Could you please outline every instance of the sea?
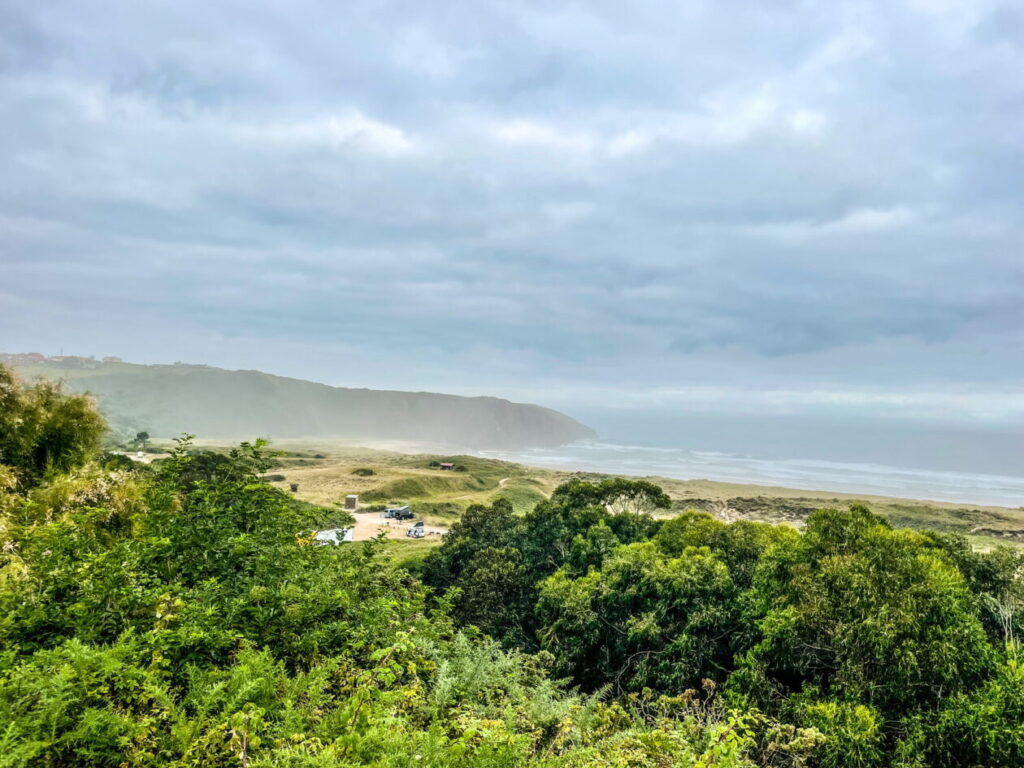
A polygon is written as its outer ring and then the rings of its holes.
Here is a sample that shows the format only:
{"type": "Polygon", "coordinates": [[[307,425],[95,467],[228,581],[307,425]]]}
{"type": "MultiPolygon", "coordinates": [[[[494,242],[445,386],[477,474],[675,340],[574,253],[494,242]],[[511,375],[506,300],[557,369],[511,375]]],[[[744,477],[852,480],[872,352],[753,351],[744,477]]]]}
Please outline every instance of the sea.
{"type": "Polygon", "coordinates": [[[887,496],[975,505],[1024,508],[1024,477],[945,470],[924,469],[816,459],[767,458],[721,452],[622,444],[596,441],[575,443],[552,449],[534,449],[518,452],[486,451],[480,455],[538,467],[637,476],[657,476],[685,480],[702,479],[731,483],[773,486],[797,489],[887,496]]]}

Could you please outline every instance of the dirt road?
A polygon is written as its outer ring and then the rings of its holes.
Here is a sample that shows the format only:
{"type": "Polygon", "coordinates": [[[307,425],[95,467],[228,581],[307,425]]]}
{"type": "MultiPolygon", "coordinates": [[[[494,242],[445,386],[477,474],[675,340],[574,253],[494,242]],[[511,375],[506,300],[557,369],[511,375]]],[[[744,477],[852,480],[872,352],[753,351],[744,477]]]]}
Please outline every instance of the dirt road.
{"type": "MultiPolygon", "coordinates": [[[[353,533],[353,540],[360,541],[372,539],[381,531],[385,531],[389,538],[401,539],[406,537],[408,531],[416,521],[399,521],[383,518],[380,512],[355,512],[354,516],[356,520],[353,533]]],[[[435,526],[426,526],[426,537],[438,537],[447,532],[446,528],[435,526]]]]}

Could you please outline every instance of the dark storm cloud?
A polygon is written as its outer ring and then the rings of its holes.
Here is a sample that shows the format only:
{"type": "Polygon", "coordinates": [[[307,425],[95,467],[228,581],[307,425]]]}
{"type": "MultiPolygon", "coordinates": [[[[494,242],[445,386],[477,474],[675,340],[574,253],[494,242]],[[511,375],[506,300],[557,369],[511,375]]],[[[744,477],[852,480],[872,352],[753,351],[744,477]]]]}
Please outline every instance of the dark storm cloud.
{"type": "Polygon", "coordinates": [[[510,380],[641,389],[741,379],[753,388],[806,384],[920,391],[941,381],[1002,388],[1024,375],[1022,220],[1024,157],[1024,57],[1020,8],[1002,4],[912,0],[905,3],[584,3],[558,7],[543,3],[53,3],[0,7],[0,226],[3,230],[0,335],[3,347],[185,358],[279,370],[336,381],[422,388],[492,388],[510,380]]]}

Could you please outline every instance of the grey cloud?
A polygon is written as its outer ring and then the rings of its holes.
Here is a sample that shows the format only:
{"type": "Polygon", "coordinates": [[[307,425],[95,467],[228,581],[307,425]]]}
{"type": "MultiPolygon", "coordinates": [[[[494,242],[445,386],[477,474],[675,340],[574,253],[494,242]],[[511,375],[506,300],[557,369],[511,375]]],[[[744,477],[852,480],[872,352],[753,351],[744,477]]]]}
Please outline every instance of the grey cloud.
{"type": "Polygon", "coordinates": [[[508,374],[578,387],[603,377],[610,386],[650,387],[742,377],[772,386],[827,378],[824,370],[869,385],[901,386],[925,378],[1003,386],[1024,376],[1024,318],[1019,308],[1024,101],[1014,8],[985,3],[934,13],[923,4],[852,3],[589,3],[560,7],[539,3],[252,4],[178,3],[90,7],[60,3],[4,10],[0,31],[0,223],[1,227],[0,347],[90,344],[84,352],[129,354],[143,343],[124,339],[123,313],[133,313],[138,334],[159,336],[170,360],[201,353],[209,362],[281,369],[259,357],[267,349],[288,368],[346,384],[353,366],[330,363],[331,355],[398,373],[394,387],[492,386],[508,374]],[[329,359],[316,365],[291,361],[281,350],[309,347],[329,359]],[[34,328],[18,320],[27,299],[45,310],[34,328]],[[62,307],[89,305],[89,322],[71,322],[62,307]],[[179,341],[160,329],[185,319],[179,341]]]}

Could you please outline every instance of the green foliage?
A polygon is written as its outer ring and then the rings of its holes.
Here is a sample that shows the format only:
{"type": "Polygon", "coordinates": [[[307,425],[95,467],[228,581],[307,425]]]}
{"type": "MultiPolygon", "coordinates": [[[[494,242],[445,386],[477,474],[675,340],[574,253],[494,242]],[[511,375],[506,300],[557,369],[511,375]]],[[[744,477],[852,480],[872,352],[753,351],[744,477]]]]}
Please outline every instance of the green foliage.
{"type": "Polygon", "coordinates": [[[797,713],[797,719],[824,734],[824,746],[820,755],[820,768],[867,768],[884,765],[883,738],[884,722],[878,712],[868,706],[827,700],[806,703],[797,713]]]}
{"type": "Polygon", "coordinates": [[[595,484],[579,480],[574,480],[564,484],[557,489],[552,496],[552,501],[576,508],[595,506],[607,507],[613,513],[626,512],[633,514],[649,513],[657,509],[668,509],[671,505],[671,499],[660,487],[647,481],[621,478],[609,478],[595,484]]]}
{"type": "Polygon", "coordinates": [[[706,548],[687,548],[679,558],[664,558],[653,543],[639,543],[619,548],[598,568],[575,580],[562,570],[542,583],[537,609],[541,626],[541,646],[560,660],[559,671],[591,690],[611,683],[617,690],[651,688],[665,691],[682,690],[716,674],[732,657],[727,639],[737,619],[734,606],[736,591],[725,565],[706,548]]]}
{"type": "MultiPolygon", "coordinates": [[[[506,643],[551,652],[557,674],[588,690],[677,692],[707,677],[724,684],[732,701],[741,708],[757,706],[822,736],[818,759],[823,766],[887,766],[931,729],[943,727],[946,740],[960,740],[970,759],[1010,760],[994,750],[983,752],[981,733],[998,733],[1004,721],[990,715],[970,733],[953,731],[967,705],[991,714],[1014,711],[1014,685],[989,683],[1004,644],[1016,654],[1022,590],[1022,557],[1010,549],[978,554],[954,537],[895,529],[863,507],[815,512],[804,531],[743,521],[727,525],[703,513],[687,512],[661,524],[622,506],[613,515],[609,498],[656,497],[648,487],[626,492],[621,484],[590,484],[572,480],[524,516],[478,508],[427,558],[427,583],[446,589],[457,620],[479,626],[506,643]],[[998,702],[987,709],[971,697],[987,696],[998,702]],[[522,606],[533,585],[533,610],[522,606]],[[936,721],[936,713],[950,707],[954,713],[936,721]]],[[[937,751],[920,765],[944,765],[937,751]]],[[[1005,754],[1012,756],[1016,741],[1005,738],[1005,754]]]]}
{"type": "Polygon", "coordinates": [[[28,386],[23,385],[9,368],[0,365],[0,462],[12,469],[22,487],[30,487],[55,474],[70,471],[82,465],[97,452],[105,425],[88,396],[64,394],[60,384],[42,380],[28,386]]]}
{"type": "MultiPolygon", "coordinates": [[[[507,499],[469,508],[440,544],[374,541],[338,547],[314,547],[310,530],[352,520],[345,511],[304,504],[266,482],[272,462],[260,440],[220,454],[193,450],[186,435],[167,459],[147,467],[95,449],[103,424],[88,401],[18,384],[6,374],[0,473],[0,767],[307,768],[422,765],[455,768],[626,766],[841,768],[1009,768],[1024,764],[1024,679],[1019,657],[1022,558],[1010,549],[978,554],[956,537],[895,529],[864,508],[817,511],[802,531],[686,513],[661,524],[646,512],[666,504],[660,490],[642,480],[567,484],[521,515],[507,499]],[[551,677],[562,677],[583,694],[569,692],[551,677]],[[405,569],[419,570],[433,594],[405,569]]],[[[440,480],[496,487],[489,465],[466,463],[476,475],[440,480]]]]}
{"type": "Polygon", "coordinates": [[[808,685],[845,700],[861,701],[894,715],[916,706],[933,704],[940,698],[978,683],[990,668],[994,656],[963,576],[942,552],[920,533],[894,529],[864,508],[856,507],[848,512],[824,510],[811,515],[804,534],[795,545],[778,549],[765,562],[755,581],[758,593],[754,605],[759,637],[741,663],[742,674],[733,680],[737,687],[762,702],[772,691],[784,694],[808,685]]]}
{"type": "Polygon", "coordinates": [[[466,565],[460,588],[453,594],[452,615],[462,625],[475,625],[488,634],[512,646],[524,647],[530,644],[529,626],[524,623],[531,613],[533,598],[533,584],[520,552],[514,548],[498,548],[488,547],[476,552],[466,565]]]}
{"type": "Polygon", "coordinates": [[[424,580],[433,587],[457,589],[454,606],[461,621],[489,629],[497,638],[527,650],[537,649],[537,615],[533,608],[542,580],[564,566],[579,570],[596,565],[620,543],[643,539],[657,526],[646,513],[614,514],[607,508],[628,498],[633,505],[663,502],[662,494],[644,481],[618,481],[597,486],[576,481],[558,488],[550,501],[540,503],[524,516],[517,516],[509,500],[498,498],[491,507],[471,506],[445,537],[443,545],[429,555],[424,565],[424,580]],[[498,576],[498,551],[507,569],[500,579],[484,575],[498,576]],[[502,606],[495,610],[485,608],[488,600],[502,606]],[[473,561],[483,550],[491,550],[483,560],[473,561]]]}
{"type": "Polygon", "coordinates": [[[901,750],[908,765],[942,765],[954,768],[972,768],[979,765],[988,768],[1014,768],[1024,764],[1024,669],[1017,659],[1011,657],[987,683],[970,693],[961,692],[947,700],[940,710],[916,719],[913,733],[901,750]]]}

